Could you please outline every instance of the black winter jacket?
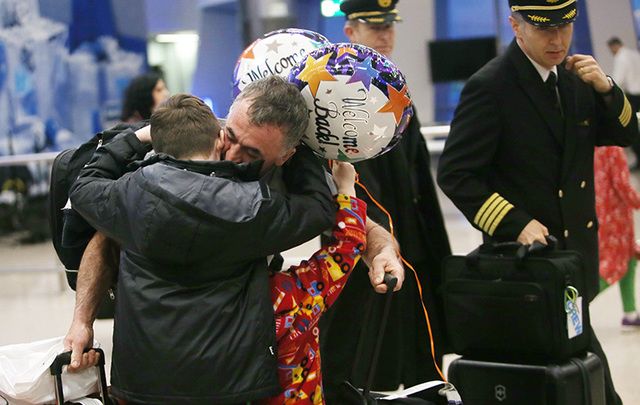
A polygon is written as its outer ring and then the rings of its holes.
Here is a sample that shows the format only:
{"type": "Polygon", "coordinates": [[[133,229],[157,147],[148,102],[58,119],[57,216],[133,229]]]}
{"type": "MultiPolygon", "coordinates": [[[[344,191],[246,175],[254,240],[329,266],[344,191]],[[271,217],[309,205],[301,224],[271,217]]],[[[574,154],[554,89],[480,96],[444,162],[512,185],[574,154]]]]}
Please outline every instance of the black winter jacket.
{"type": "Polygon", "coordinates": [[[277,377],[273,314],[268,287],[266,256],[299,245],[332,225],[334,208],[324,171],[309,149],[300,148],[283,172],[285,183],[292,194],[282,195],[257,180],[260,164],[238,165],[228,162],[206,162],[180,161],[161,155],[148,159],[134,172],[126,173],[128,165],[144,156],[150,147],[141,143],[129,130],[99,150],[71,189],[72,206],[93,226],[120,244],[121,252],[113,341],[112,388],[116,397],[139,403],[172,404],[237,403],[274,395],[280,390],[277,377]]]}

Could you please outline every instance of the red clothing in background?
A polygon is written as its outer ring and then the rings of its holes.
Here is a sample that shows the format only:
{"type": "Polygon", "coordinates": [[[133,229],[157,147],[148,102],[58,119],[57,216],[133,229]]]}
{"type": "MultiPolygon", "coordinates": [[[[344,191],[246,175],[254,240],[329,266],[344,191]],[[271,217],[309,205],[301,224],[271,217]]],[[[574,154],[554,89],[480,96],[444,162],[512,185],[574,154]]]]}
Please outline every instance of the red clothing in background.
{"type": "Polygon", "coordinates": [[[630,175],[624,150],[620,147],[611,146],[595,148],[594,163],[595,191],[596,199],[596,212],[599,224],[598,236],[599,240],[599,248],[600,276],[609,284],[615,283],[626,274],[629,259],[634,255],[634,247],[635,241],[634,230],[633,209],[640,208],[640,194],[634,190],[630,183],[630,175]]]}

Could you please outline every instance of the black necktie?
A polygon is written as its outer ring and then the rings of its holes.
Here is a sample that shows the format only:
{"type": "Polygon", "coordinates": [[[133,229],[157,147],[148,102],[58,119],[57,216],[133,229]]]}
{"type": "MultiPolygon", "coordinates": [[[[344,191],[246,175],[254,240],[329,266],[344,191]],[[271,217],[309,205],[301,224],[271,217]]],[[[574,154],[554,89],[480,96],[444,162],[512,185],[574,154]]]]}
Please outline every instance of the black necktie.
{"type": "Polygon", "coordinates": [[[550,99],[553,104],[552,104],[558,113],[562,115],[562,110],[560,102],[559,95],[557,91],[557,77],[555,73],[551,71],[546,81],[545,82],[545,86],[549,94],[550,99]]]}

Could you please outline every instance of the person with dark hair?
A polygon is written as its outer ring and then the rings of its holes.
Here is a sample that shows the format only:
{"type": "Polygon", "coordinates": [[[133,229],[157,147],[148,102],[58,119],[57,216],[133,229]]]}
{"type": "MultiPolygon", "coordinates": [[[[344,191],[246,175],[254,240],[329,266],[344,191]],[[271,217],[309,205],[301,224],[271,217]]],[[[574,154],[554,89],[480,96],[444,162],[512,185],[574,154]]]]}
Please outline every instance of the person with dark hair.
{"type": "Polygon", "coordinates": [[[144,120],[148,120],[155,108],[168,98],[169,93],[164,81],[160,75],[156,73],[147,73],[138,76],[133,79],[125,89],[121,117],[121,121],[127,123],[132,123],[144,120]]]}
{"type": "MultiPolygon", "coordinates": [[[[548,235],[556,236],[559,249],[575,250],[581,254],[586,288],[579,294],[591,303],[599,292],[598,221],[596,215],[594,181],[594,146],[610,145],[625,146],[638,139],[638,121],[625,94],[603,70],[592,55],[569,54],[573,35],[573,24],[579,13],[576,0],[551,5],[547,0],[509,0],[511,11],[509,21],[515,37],[504,53],[488,63],[471,77],[464,86],[439,163],[438,182],[441,188],[475,228],[481,231],[486,242],[517,241],[526,246],[536,242],[546,245],[548,235]]],[[[622,403],[614,388],[606,356],[593,329],[584,330],[590,337],[589,351],[600,357],[604,368],[606,405],[614,405],[622,403]]]]}

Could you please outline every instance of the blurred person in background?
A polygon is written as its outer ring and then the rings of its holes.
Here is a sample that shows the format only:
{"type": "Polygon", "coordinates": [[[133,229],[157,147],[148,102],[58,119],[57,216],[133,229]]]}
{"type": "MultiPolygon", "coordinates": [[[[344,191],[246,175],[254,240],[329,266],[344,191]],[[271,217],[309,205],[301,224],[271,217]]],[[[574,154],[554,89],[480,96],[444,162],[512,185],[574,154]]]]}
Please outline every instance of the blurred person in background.
{"type": "MultiPolygon", "coordinates": [[[[614,56],[613,73],[611,75],[618,85],[625,93],[632,107],[634,112],[640,111],[640,53],[635,49],[624,46],[623,42],[617,37],[612,37],[607,42],[608,47],[614,56]]],[[[640,141],[636,141],[631,146],[636,158],[635,162],[631,168],[635,170],[640,170],[640,141]]]]}
{"type": "Polygon", "coordinates": [[[161,75],[154,72],[140,75],[134,78],[125,89],[121,117],[121,121],[125,123],[134,123],[143,120],[149,119],[154,109],[169,97],[169,92],[161,75]]]}
{"type": "Polygon", "coordinates": [[[600,288],[601,292],[618,281],[620,290],[624,314],[621,322],[623,329],[640,329],[640,315],[636,310],[635,295],[636,247],[634,231],[633,209],[640,209],[640,194],[631,186],[630,175],[624,150],[619,147],[596,147],[594,157],[594,166],[596,201],[596,210],[599,226],[598,231],[600,288]]]}

